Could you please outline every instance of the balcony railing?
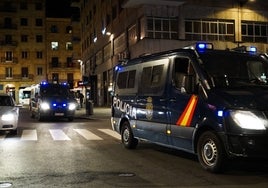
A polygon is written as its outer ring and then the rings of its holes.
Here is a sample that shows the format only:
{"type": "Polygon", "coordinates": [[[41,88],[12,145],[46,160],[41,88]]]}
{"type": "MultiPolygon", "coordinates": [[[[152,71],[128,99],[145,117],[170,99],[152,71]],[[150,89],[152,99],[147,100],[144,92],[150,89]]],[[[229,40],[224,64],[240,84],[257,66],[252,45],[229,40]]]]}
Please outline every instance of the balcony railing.
{"type": "Polygon", "coordinates": [[[50,62],[49,64],[49,68],[53,69],[53,68],[57,69],[55,68],[65,68],[76,69],[80,69],[80,64],[78,63],[70,63],[64,62],[66,63],[58,62],[50,62]]]}
{"type": "Polygon", "coordinates": [[[9,63],[16,64],[18,63],[18,58],[14,57],[11,58],[1,57],[1,63],[5,63],[5,64],[9,63]]]}
{"type": "Polygon", "coordinates": [[[2,40],[4,41],[0,41],[0,46],[17,46],[18,44],[18,42],[16,41],[6,41],[2,40]]]}
{"type": "Polygon", "coordinates": [[[2,24],[4,23],[0,24],[0,29],[9,29],[16,30],[18,28],[17,25],[18,24],[2,24]]]}
{"type": "Polygon", "coordinates": [[[10,81],[33,81],[34,79],[34,75],[32,74],[30,74],[27,76],[24,75],[24,76],[20,74],[14,74],[10,76],[8,76],[4,74],[0,74],[0,81],[5,81],[9,80],[10,81]]]}
{"type": "Polygon", "coordinates": [[[0,12],[17,12],[17,8],[14,6],[0,6],[0,12]]]}

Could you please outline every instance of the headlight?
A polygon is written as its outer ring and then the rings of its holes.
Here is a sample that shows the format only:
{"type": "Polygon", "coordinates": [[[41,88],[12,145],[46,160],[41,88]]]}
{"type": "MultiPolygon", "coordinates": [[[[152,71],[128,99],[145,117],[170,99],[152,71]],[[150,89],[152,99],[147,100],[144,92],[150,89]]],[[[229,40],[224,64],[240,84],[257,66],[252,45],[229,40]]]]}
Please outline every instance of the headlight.
{"type": "Polygon", "coordinates": [[[235,111],[231,112],[231,116],[233,119],[237,124],[239,126],[244,129],[259,130],[264,130],[266,129],[264,124],[264,120],[260,118],[253,113],[249,111],[243,111],[237,110],[239,111],[235,111]]]}
{"type": "Polygon", "coordinates": [[[41,109],[44,110],[48,110],[50,107],[48,103],[44,102],[40,104],[41,109]]]}
{"type": "Polygon", "coordinates": [[[70,103],[68,108],[70,109],[68,110],[75,110],[76,108],[76,104],[74,103],[70,103]]]}
{"type": "Polygon", "coordinates": [[[1,120],[6,121],[10,121],[14,119],[15,119],[15,115],[11,113],[7,113],[9,114],[4,114],[1,116],[1,120]]]}

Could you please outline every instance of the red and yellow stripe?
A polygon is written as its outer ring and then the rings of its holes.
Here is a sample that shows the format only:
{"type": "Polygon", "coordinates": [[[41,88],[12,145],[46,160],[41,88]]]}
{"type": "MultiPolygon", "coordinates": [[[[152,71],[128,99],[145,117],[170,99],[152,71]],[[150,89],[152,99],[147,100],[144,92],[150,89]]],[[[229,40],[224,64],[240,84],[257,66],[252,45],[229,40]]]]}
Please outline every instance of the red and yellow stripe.
{"type": "Polygon", "coordinates": [[[176,123],[176,125],[181,126],[190,126],[191,124],[192,119],[193,117],[194,111],[195,111],[198,99],[196,95],[192,95],[189,101],[188,102],[186,107],[183,112],[179,118],[176,123]]]}

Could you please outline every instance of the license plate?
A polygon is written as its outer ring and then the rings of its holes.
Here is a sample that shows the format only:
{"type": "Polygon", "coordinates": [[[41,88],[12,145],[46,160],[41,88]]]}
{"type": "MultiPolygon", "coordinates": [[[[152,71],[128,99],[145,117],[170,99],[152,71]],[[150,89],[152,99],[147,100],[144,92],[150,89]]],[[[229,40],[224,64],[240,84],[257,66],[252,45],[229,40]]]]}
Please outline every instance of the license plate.
{"type": "Polygon", "coordinates": [[[55,113],[55,116],[64,116],[64,113],[55,113]]]}

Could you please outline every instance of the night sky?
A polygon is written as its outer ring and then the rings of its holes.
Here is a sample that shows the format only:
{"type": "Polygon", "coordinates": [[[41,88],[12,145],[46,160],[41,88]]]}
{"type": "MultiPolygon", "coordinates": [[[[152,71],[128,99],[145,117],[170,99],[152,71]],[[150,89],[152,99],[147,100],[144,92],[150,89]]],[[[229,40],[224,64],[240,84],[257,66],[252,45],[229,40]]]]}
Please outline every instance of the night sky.
{"type": "Polygon", "coordinates": [[[71,16],[71,12],[72,10],[69,5],[70,5],[71,0],[46,0],[46,13],[47,17],[69,17],[71,16]]]}

